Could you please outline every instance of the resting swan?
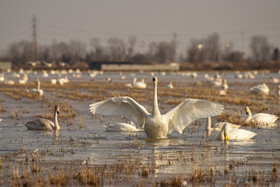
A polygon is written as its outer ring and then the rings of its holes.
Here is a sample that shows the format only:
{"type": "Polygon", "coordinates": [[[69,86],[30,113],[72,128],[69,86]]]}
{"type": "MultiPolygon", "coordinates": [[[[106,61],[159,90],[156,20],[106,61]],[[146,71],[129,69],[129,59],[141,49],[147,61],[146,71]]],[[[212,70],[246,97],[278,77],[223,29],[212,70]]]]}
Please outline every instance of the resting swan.
{"type": "Polygon", "coordinates": [[[124,97],[112,98],[92,104],[90,106],[90,110],[93,114],[112,115],[122,115],[128,119],[133,122],[138,126],[143,127],[148,137],[157,139],[166,138],[167,134],[175,130],[182,134],[183,129],[187,126],[192,122],[200,118],[205,118],[215,116],[220,114],[223,110],[223,105],[210,102],[210,101],[195,99],[186,99],[181,103],[177,106],[165,114],[162,115],[159,110],[158,104],[157,93],[157,78],[153,77],[154,90],[153,91],[153,108],[151,114],[141,105],[136,102],[136,101],[129,97],[124,97]]]}
{"type": "Polygon", "coordinates": [[[269,87],[265,84],[267,83],[262,83],[264,84],[261,84],[254,86],[250,88],[250,93],[261,94],[268,95],[270,90],[269,91],[269,87]]]}
{"type": "Polygon", "coordinates": [[[30,93],[35,93],[39,95],[40,97],[43,96],[43,91],[44,90],[40,89],[40,82],[41,81],[37,80],[36,79],[37,89],[35,88],[28,90],[29,89],[25,90],[30,93]]]}
{"type": "Polygon", "coordinates": [[[57,118],[57,114],[59,114],[59,108],[60,107],[56,106],[54,108],[54,123],[49,120],[40,118],[36,119],[32,121],[30,121],[24,124],[28,129],[29,130],[44,130],[48,131],[55,130],[59,130],[60,128],[57,118]]]}
{"type": "Polygon", "coordinates": [[[213,127],[211,127],[211,119],[212,118],[208,117],[208,121],[207,128],[208,131],[221,131],[221,130],[225,124],[229,124],[227,125],[232,129],[237,129],[241,127],[241,125],[234,124],[227,122],[218,122],[213,125],[213,127]]]}
{"type": "Polygon", "coordinates": [[[217,139],[222,141],[235,140],[240,140],[238,141],[244,140],[248,140],[257,135],[256,133],[243,129],[232,129],[229,124],[225,123],[220,132],[217,138],[217,139]]]}
{"type": "Polygon", "coordinates": [[[135,88],[145,89],[147,86],[147,85],[144,80],[145,80],[144,76],[140,81],[134,83],[133,86],[135,88]]]}
{"type": "Polygon", "coordinates": [[[115,124],[110,124],[106,126],[105,127],[107,131],[122,132],[133,132],[144,131],[141,129],[136,128],[136,126],[132,124],[126,123],[113,123],[115,124]]]}
{"type": "Polygon", "coordinates": [[[265,128],[274,127],[276,126],[275,122],[278,118],[278,117],[272,114],[262,113],[258,113],[252,116],[252,114],[248,106],[246,106],[245,109],[246,113],[248,116],[246,120],[247,123],[254,123],[260,128],[265,128]]]}

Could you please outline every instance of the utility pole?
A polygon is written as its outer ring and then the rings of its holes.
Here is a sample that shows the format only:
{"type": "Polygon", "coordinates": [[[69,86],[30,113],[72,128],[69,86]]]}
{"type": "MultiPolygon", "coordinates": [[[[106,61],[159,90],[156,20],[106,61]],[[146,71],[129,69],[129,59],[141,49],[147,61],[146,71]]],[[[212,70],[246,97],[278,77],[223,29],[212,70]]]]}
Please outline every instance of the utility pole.
{"type": "Polygon", "coordinates": [[[244,52],[244,32],[242,30],[241,35],[241,51],[244,52]]]}
{"type": "Polygon", "coordinates": [[[37,19],[35,15],[34,15],[32,19],[32,59],[33,61],[37,60],[37,19]]]}

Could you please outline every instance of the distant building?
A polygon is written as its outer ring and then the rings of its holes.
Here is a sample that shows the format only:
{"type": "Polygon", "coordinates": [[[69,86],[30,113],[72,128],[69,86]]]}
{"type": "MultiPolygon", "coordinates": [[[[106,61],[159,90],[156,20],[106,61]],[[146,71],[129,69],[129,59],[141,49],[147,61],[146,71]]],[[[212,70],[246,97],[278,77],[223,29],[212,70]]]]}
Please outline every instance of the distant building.
{"type": "Polygon", "coordinates": [[[104,63],[97,62],[99,63],[94,63],[90,64],[90,68],[92,69],[96,69],[106,71],[178,71],[180,67],[181,66],[177,63],[163,64],[150,64],[146,63],[140,64],[135,64],[124,62],[102,62],[104,63]]]}
{"type": "Polygon", "coordinates": [[[130,65],[126,64],[118,65],[108,64],[104,64],[101,66],[101,70],[106,71],[178,71],[180,67],[179,64],[175,63],[171,63],[173,64],[132,64],[130,65]]]}
{"type": "Polygon", "coordinates": [[[0,62],[0,71],[6,71],[11,70],[12,64],[11,62],[0,62]]]}

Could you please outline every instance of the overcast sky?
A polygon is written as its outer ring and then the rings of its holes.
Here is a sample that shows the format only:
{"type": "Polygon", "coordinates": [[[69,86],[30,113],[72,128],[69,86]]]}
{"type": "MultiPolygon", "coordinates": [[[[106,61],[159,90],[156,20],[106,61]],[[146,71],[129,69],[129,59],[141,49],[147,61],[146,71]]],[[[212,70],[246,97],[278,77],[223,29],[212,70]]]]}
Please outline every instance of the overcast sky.
{"type": "Polygon", "coordinates": [[[252,35],[266,35],[270,43],[276,46],[280,47],[280,0],[137,0],[32,0],[0,0],[0,49],[6,48],[9,43],[22,40],[32,40],[32,18],[35,14],[38,20],[37,24],[38,40],[38,44],[50,44],[53,40],[60,41],[80,40],[89,43],[88,41],[94,37],[99,37],[105,45],[109,37],[116,36],[125,40],[131,35],[137,36],[137,46],[139,50],[142,41],[150,42],[155,41],[170,41],[175,32],[179,43],[179,48],[180,52],[185,51],[189,44],[191,38],[199,39],[205,38],[210,34],[216,32],[220,34],[222,44],[229,42],[233,43],[234,49],[243,50],[248,53],[248,47],[250,39],[252,35]]]}

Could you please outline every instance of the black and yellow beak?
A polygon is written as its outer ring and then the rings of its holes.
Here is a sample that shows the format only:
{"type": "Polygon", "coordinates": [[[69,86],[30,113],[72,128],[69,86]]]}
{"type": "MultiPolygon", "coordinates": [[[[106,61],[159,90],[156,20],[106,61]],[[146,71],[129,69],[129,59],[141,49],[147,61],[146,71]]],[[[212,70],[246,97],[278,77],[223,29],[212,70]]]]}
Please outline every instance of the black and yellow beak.
{"type": "Polygon", "coordinates": [[[246,106],[245,110],[246,114],[249,114],[248,108],[246,106]]]}
{"type": "Polygon", "coordinates": [[[153,82],[156,82],[157,81],[157,77],[153,77],[153,82]]]}
{"type": "Polygon", "coordinates": [[[59,113],[59,108],[60,107],[56,106],[56,111],[58,115],[59,113]]]}
{"type": "Polygon", "coordinates": [[[226,143],[228,140],[228,138],[226,134],[224,140],[226,143]]]}

